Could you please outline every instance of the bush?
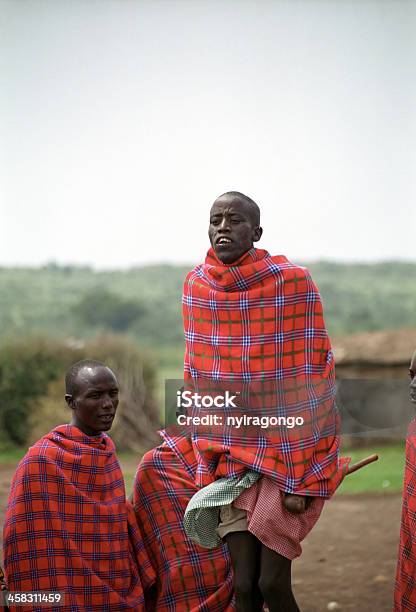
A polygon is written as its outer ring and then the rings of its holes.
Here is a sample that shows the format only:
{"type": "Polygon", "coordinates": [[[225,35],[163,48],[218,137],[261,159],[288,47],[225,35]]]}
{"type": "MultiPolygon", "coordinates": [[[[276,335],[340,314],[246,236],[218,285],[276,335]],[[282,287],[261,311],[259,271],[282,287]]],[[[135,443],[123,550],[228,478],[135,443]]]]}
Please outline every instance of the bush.
{"type": "Polygon", "coordinates": [[[29,433],[28,426],[28,417],[36,399],[46,393],[50,382],[56,379],[64,366],[64,357],[61,347],[55,343],[37,340],[26,343],[21,341],[4,346],[0,354],[0,418],[1,428],[7,435],[12,442],[19,444],[26,442],[29,433]]]}
{"type": "Polygon", "coordinates": [[[104,288],[99,287],[94,290],[86,294],[74,308],[74,313],[80,318],[82,322],[90,326],[108,328],[117,332],[126,332],[132,324],[144,314],[145,310],[141,304],[134,300],[122,298],[104,288]]]}
{"type": "Polygon", "coordinates": [[[33,442],[55,426],[70,420],[70,414],[64,400],[64,374],[71,364],[85,358],[96,359],[105,363],[114,370],[120,385],[120,403],[115,423],[111,435],[120,448],[141,452],[157,442],[156,430],[159,426],[157,407],[154,400],[156,371],[149,357],[141,354],[132,342],[116,335],[104,335],[86,343],[68,340],[63,342],[44,340],[11,343],[3,348],[0,357],[0,420],[3,432],[15,443],[33,442]]]}

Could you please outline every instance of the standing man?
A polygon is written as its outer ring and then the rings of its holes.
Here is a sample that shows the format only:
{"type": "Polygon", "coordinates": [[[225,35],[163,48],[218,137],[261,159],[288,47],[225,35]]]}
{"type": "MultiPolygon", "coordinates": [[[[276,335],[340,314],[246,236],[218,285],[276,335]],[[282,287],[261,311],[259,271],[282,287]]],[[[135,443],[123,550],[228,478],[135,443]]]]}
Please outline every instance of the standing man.
{"type": "MultiPolygon", "coordinates": [[[[34,444],[19,464],[12,482],[4,526],[4,562],[8,592],[47,592],[61,595],[64,603],[55,609],[64,612],[109,612],[132,610],[139,612],[145,611],[144,590],[150,587],[154,580],[154,573],[144,550],[132,507],[126,500],[123,478],[112,441],[105,432],[110,430],[117,410],[119,389],[115,374],[101,362],[86,360],[74,364],[66,374],[66,401],[72,412],[71,424],[57,427],[34,444]]],[[[32,607],[25,604],[24,610],[38,610],[36,600],[32,607]]]]}
{"type": "MultiPolygon", "coordinates": [[[[280,426],[245,436],[240,431],[195,429],[191,435],[197,466],[195,484],[200,490],[187,509],[185,527],[195,540],[208,547],[215,546],[221,537],[227,542],[232,559],[237,610],[241,612],[260,612],[265,601],[271,611],[297,612],[298,608],[291,587],[291,560],[301,553],[300,543],[318,519],[325,499],[331,496],[343,478],[346,467],[339,459],[339,420],[334,401],[334,361],[324,321],[320,295],[307,270],[291,263],[283,256],[271,256],[267,251],[254,248],[254,244],[261,238],[260,211],[256,203],[241,192],[227,192],[215,201],[210,212],[209,236],[211,244],[205,262],[189,273],[184,283],[183,308],[186,347],[184,369],[185,387],[199,391],[216,385],[224,389],[241,389],[239,405],[245,416],[293,417],[300,426],[290,429],[280,426]],[[205,508],[218,507],[220,521],[215,534],[210,532],[205,508]]],[[[166,431],[164,440],[172,446],[173,440],[166,431]]]]}
{"type": "Polygon", "coordinates": [[[258,443],[241,446],[231,437],[212,434],[208,440],[199,430],[180,433],[168,430],[160,432],[165,443],[145,455],[136,475],[134,498],[137,516],[146,533],[144,542],[159,576],[154,611],[225,612],[236,608],[240,611],[260,611],[265,600],[271,610],[298,610],[291,588],[291,560],[301,553],[300,543],[318,519],[325,499],[332,494],[343,477],[344,468],[338,461],[338,418],[334,403],[334,362],[323,318],[320,296],[306,269],[293,265],[283,256],[271,257],[266,251],[253,248],[262,235],[259,208],[249,197],[237,192],[228,192],[217,199],[211,209],[209,232],[211,247],[204,262],[189,273],[184,284],[183,307],[186,346],[184,370],[185,387],[199,390],[204,383],[252,384],[253,397],[260,390],[269,394],[273,410],[276,389],[295,392],[295,399],[287,394],[285,415],[306,417],[305,427],[296,432],[270,432],[258,443]],[[206,549],[194,543],[184,530],[183,514],[195,492],[201,494],[220,478],[245,478],[246,472],[252,485],[232,505],[242,488],[228,486],[226,495],[217,489],[209,501],[219,493],[224,505],[217,534],[208,534],[212,522],[203,522],[196,540],[211,539],[206,549]],[[231,580],[229,552],[233,561],[234,584],[231,580]]]}
{"type": "MultiPolygon", "coordinates": [[[[416,608],[416,419],[413,419],[408,428],[406,443],[406,459],[404,481],[402,516],[399,551],[394,598],[394,612],[414,612],[416,608]]],[[[416,407],[416,350],[412,357],[409,370],[410,378],[410,400],[416,407]]]]}

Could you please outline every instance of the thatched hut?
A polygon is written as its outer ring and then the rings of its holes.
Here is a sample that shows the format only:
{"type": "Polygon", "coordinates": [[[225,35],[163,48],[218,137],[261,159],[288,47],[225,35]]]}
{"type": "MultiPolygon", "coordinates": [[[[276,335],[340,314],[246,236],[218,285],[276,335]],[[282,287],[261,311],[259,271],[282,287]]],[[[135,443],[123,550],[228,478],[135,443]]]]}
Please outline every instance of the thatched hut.
{"type": "Polygon", "coordinates": [[[414,415],[414,406],[409,402],[408,381],[408,370],[411,356],[416,347],[416,328],[387,331],[362,333],[350,336],[334,338],[332,343],[335,357],[338,386],[338,402],[343,418],[343,432],[370,444],[375,439],[403,439],[409,422],[414,415]]]}

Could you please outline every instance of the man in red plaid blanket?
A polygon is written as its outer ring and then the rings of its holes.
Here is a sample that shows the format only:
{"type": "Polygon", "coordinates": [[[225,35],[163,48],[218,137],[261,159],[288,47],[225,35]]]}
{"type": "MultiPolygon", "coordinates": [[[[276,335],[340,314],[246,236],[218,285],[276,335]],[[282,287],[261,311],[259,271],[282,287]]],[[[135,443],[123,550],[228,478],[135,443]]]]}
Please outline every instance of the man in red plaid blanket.
{"type": "MultiPolygon", "coordinates": [[[[406,442],[406,462],[404,480],[403,500],[401,530],[394,599],[394,612],[414,612],[416,608],[416,484],[416,418],[410,422],[406,442]]],[[[410,378],[410,399],[416,406],[416,350],[412,357],[409,370],[410,378]]]]}
{"type": "MultiPolygon", "coordinates": [[[[216,541],[209,532],[208,507],[218,505],[220,522],[215,534],[227,541],[233,565],[237,609],[242,612],[261,610],[264,601],[271,611],[295,612],[298,608],[291,587],[291,560],[301,553],[300,543],[319,517],[325,499],[333,494],[347,470],[347,462],[339,461],[339,417],[335,406],[334,361],[324,322],[320,296],[307,270],[291,263],[283,256],[270,256],[268,252],[252,247],[262,236],[259,207],[250,198],[238,192],[228,192],[217,199],[211,209],[209,232],[211,247],[204,263],[189,273],[184,284],[183,307],[186,346],[184,371],[185,387],[197,391],[205,388],[240,389],[239,409],[245,411],[247,416],[293,418],[299,426],[289,429],[279,425],[265,430],[258,428],[255,436],[250,428],[244,432],[225,428],[194,428],[190,434],[197,465],[195,485],[202,488],[188,506],[185,518],[186,531],[198,542],[207,546],[215,545],[216,541]]],[[[177,443],[175,437],[166,432],[165,439],[172,449],[177,443]]],[[[193,414],[202,414],[195,406],[193,414]]]]}
{"type": "Polygon", "coordinates": [[[338,462],[338,417],[334,402],[334,363],[324,322],[319,294],[306,269],[293,265],[284,256],[272,257],[265,251],[252,248],[261,235],[259,208],[251,199],[237,192],[230,192],[217,199],[211,210],[209,235],[212,246],[204,263],[188,274],[184,285],[183,306],[186,345],[185,358],[185,388],[196,390],[217,384],[221,387],[240,385],[250,397],[249,408],[268,408],[271,415],[276,413],[276,394],[280,395],[279,416],[302,417],[305,424],[296,431],[272,430],[256,438],[213,429],[208,432],[198,427],[184,433],[168,429],[161,432],[165,444],[145,456],[136,476],[135,499],[139,520],[146,521],[143,510],[145,501],[150,507],[145,545],[160,571],[156,610],[179,610],[180,601],[194,612],[234,609],[235,602],[230,599],[228,555],[221,538],[225,538],[233,560],[236,604],[239,611],[261,610],[265,600],[271,610],[298,611],[291,587],[291,560],[301,553],[300,543],[319,517],[324,499],[333,494],[347,467],[338,462]],[[204,520],[199,526],[187,519],[190,500],[210,490],[196,510],[204,520]],[[207,505],[221,507],[220,524],[213,538],[207,505]],[[198,546],[194,549],[184,531],[184,525],[195,542],[214,549],[210,556],[198,546]],[[184,524],[181,516],[188,505],[184,524]]]}
{"type": "MultiPolygon", "coordinates": [[[[112,371],[101,363],[89,360],[76,363],[66,374],[66,400],[72,412],[71,424],[57,427],[32,446],[20,463],[13,478],[4,527],[4,563],[7,587],[10,592],[38,592],[61,593],[64,604],[51,609],[66,612],[145,610],[144,589],[151,587],[155,577],[143,545],[132,506],[126,500],[123,478],[112,441],[105,433],[111,428],[118,404],[118,383],[112,371]]],[[[13,610],[41,610],[42,605],[31,604],[22,608],[12,606],[13,610]]]]}

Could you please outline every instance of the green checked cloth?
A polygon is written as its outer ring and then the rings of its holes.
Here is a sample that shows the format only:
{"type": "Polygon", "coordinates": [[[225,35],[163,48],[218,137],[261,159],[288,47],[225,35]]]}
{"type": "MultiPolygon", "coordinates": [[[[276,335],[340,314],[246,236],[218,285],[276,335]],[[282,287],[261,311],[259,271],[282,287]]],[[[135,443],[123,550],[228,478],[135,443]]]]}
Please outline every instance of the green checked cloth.
{"type": "Polygon", "coordinates": [[[188,536],[194,541],[204,548],[213,548],[219,545],[222,541],[216,532],[219,522],[219,515],[220,507],[230,504],[246,489],[252,486],[260,478],[260,473],[252,471],[248,471],[242,476],[236,476],[228,478],[222,478],[201,489],[191,498],[185,511],[184,522],[184,528],[188,536]]]}

